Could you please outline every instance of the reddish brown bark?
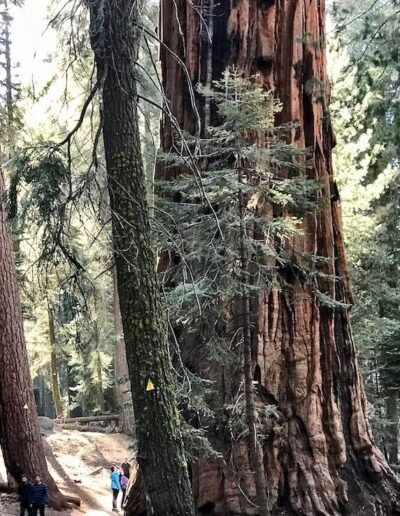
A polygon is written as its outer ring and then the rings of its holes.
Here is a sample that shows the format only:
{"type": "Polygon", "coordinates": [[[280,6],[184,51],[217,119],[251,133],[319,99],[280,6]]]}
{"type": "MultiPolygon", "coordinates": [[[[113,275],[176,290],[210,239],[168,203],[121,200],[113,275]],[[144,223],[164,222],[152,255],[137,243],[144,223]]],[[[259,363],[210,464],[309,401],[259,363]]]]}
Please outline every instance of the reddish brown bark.
{"type": "MultiPolygon", "coordinates": [[[[270,501],[275,514],[335,515],[346,514],[396,514],[397,487],[382,455],[374,444],[366,414],[366,401],[358,370],[348,311],[336,310],[322,305],[310,288],[291,272],[282,271],[294,289],[289,293],[265,291],[260,297],[256,313],[256,329],[252,334],[254,373],[261,385],[259,403],[275,403],[282,419],[268,430],[269,437],[264,444],[264,464],[270,501]]],[[[340,205],[332,169],[331,153],[334,142],[328,111],[329,93],[324,45],[324,0],[222,0],[215,3],[213,24],[212,77],[217,80],[228,63],[234,64],[247,76],[258,74],[258,81],[282,100],[283,108],[277,123],[296,122],[298,127],[292,130],[291,139],[300,147],[311,148],[313,155],[313,165],[310,176],[320,180],[320,195],[325,201],[322,209],[304,220],[304,236],[293,243],[297,250],[327,258],[324,272],[341,277],[338,282],[327,282],[323,287],[326,294],[341,302],[351,303],[352,297],[346,261],[341,222],[340,205]]],[[[182,0],[162,2],[161,35],[164,45],[161,55],[164,87],[171,110],[183,128],[193,133],[198,126],[184,72],[174,56],[178,55],[186,65],[193,84],[205,81],[209,47],[201,36],[203,19],[199,14],[205,2],[182,0]]],[[[248,498],[254,499],[255,491],[244,442],[236,450],[236,464],[241,462],[241,471],[234,473],[228,460],[203,461],[193,466],[193,482],[197,507],[210,514],[259,514],[248,498]]],[[[232,402],[222,367],[214,376],[222,397],[215,403],[232,402]]],[[[167,150],[171,143],[170,125],[166,117],[163,121],[162,146],[167,150]]],[[[200,117],[204,113],[200,101],[200,117]]],[[[231,452],[225,448],[227,458],[231,452]]]]}
{"type": "MultiPolygon", "coordinates": [[[[0,441],[6,468],[11,483],[20,482],[22,473],[26,473],[32,478],[39,473],[49,486],[50,503],[57,508],[66,507],[66,502],[48,471],[39,429],[23,329],[22,319],[11,240],[7,226],[5,210],[0,206],[0,441]]],[[[4,180],[2,171],[0,171],[0,200],[4,195],[4,180]]]]}

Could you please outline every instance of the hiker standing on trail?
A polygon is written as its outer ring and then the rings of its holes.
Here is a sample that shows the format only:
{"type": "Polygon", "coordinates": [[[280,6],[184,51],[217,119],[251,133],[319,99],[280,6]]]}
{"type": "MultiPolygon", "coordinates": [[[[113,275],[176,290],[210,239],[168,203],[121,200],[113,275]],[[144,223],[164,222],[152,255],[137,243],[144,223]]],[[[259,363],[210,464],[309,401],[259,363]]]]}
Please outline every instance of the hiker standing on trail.
{"type": "Polygon", "coordinates": [[[46,484],[41,481],[40,475],[36,475],[34,483],[31,488],[32,516],[36,516],[40,513],[40,516],[45,516],[45,507],[48,503],[48,489],[46,484]]]}
{"type": "Polygon", "coordinates": [[[124,461],[121,465],[122,474],[128,479],[130,478],[130,467],[131,469],[130,463],[129,463],[127,458],[125,458],[125,463],[124,461]]]}
{"type": "Polygon", "coordinates": [[[120,476],[120,483],[122,492],[121,509],[123,509],[128,485],[129,481],[129,479],[123,474],[121,475],[120,476]]]}
{"type": "Polygon", "coordinates": [[[111,475],[110,475],[112,494],[112,507],[113,511],[118,510],[117,507],[117,501],[120,489],[121,489],[120,480],[120,475],[117,466],[112,466],[111,469],[111,475]]]}
{"type": "Polygon", "coordinates": [[[28,516],[31,516],[32,510],[32,502],[31,498],[32,488],[32,484],[29,480],[27,475],[23,474],[21,478],[22,481],[20,485],[18,490],[20,505],[20,516],[25,516],[25,510],[28,516]]]}

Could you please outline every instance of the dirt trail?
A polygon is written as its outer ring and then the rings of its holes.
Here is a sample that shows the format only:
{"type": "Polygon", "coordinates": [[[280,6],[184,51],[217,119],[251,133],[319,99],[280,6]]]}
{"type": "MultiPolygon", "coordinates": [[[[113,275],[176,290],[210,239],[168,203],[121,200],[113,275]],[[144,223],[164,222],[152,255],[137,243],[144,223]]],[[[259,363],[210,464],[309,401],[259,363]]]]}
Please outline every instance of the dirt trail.
{"type": "MultiPolygon", "coordinates": [[[[85,433],[64,430],[50,435],[44,439],[45,451],[51,473],[62,491],[69,494],[77,496],[81,499],[82,506],[62,512],[48,510],[45,515],[64,516],[101,516],[118,514],[111,511],[111,494],[109,486],[110,465],[119,464],[132,456],[131,446],[132,442],[127,436],[120,434],[85,433]]],[[[12,503],[8,496],[0,496],[0,516],[19,516],[18,504],[12,503]]],[[[4,464],[1,458],[0,471],[0,482],[5,480],[4,464]]]]}

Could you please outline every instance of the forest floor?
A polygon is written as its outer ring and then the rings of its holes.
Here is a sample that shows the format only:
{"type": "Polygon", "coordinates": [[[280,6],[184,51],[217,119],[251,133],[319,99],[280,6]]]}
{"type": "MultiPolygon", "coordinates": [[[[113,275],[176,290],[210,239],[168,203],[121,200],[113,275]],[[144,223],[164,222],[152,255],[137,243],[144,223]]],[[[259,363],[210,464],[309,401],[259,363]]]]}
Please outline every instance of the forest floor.
{"type": "MultiPolygon", "coordinates": [[[[83,433],[76,431],[63,430],[44,437],[45,450],[50,471],[62,491],[67,494],[79,497],[81,501],[81,506],[61,512],[47,510],[45,515],[58,516],[99,516],[117,514],[111,511],[111,491],[109,485],[110,465],[115,464],[120,464],[132,456],[131,446],[132,442],[128,437],[122,434],[83,433]]],[[[0,516],[19,516],[19,506],[11,495],[0,495],[0,516]]],[[[5,482],[5,471],[3,461],[0,456],[0,481],[5,482]]]]}

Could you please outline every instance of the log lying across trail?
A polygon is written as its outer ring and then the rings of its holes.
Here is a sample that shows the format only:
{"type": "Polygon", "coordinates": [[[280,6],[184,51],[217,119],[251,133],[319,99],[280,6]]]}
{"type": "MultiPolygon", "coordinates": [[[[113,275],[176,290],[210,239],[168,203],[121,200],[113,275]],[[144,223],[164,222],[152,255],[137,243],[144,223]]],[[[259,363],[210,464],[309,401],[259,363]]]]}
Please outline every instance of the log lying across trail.
{"type": "Polygon", "coordinates": [[[111,431],[113,427],[105,427],[100,426],[96,425],[97,426],[84,425],[74,424],[70,424],[66,423],[68,424],[63,424],[62,423],[61,428],[65,430],[74,430],[82,432],[89,432],[106,433],[111,429],[111,431]]]}
{"type": "Polygon", "coordinates": [[[118,423],[119,418],[118,414],[114,415],[110,415],[106,415],[92,416],[83,417],[67,418],[60,418],[53,420],[54,423],[61,424],[66,424],[87,423],[98,422],[105,421],[103,422],[110,421],[117,421],[118,423]]]}

